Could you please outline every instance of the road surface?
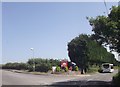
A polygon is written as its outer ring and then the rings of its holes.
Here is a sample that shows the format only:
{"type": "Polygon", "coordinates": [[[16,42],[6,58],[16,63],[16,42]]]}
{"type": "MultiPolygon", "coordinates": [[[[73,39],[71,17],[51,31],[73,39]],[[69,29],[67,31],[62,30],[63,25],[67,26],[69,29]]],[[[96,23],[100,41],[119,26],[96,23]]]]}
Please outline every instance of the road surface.
{"type": "Polygon", "coordinates": [[[101,85],[102,84],[112,81],[112,76],[116,74],[117,72],[117,70],[116,70],[112,73],[98,73],[91,75],[73,75],[75,76],[69,75],[51,75],[53,74],[47,75],[37,75],[29,74],[17,73],[9,71],[4,70],[0,70],[1,73],[2,71],[2,85],[79,85],[84,84],[82,85],[91,84],[96,84],[98,81],[101,85]]]}

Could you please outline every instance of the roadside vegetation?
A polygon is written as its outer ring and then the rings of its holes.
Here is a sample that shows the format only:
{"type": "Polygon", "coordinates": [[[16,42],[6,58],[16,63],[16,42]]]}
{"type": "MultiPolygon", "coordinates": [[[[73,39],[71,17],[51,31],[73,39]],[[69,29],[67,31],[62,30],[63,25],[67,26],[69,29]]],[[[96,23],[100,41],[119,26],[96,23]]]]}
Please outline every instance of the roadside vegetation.
{"type": "Polygon", "coordinates": [[[47,72],[52,69],[52,66],[56,66],[60,64],[60,61],[55,59],[48,59],[36,58],[34,59],[30,59],[26,62],[28,63],[7,63],[2,66],[3,69],[10,69],[23,70],[28,70],[30,72],[34,71],[33,70],[33,65],[35,62],[35,71],[42,72],[47,72]]]}
{"type": "Polygon", "coordinates": [[[20,63],[14,62],[16,63],[7,63],[3,65],[2,64],[2,69],[13,69],[20,70],[24,70],[28,69],[28,64],[24,63],[20,63]]]}
{"type": "MultiPolygon", "coordinates": [[[[115,59],[115,57],[111,52],[117,52],[119,55],[120,53],[120,6],[117,7],[113,6],[110,13],[107,17],[102,15],[103,16],[98,16],[95,18],[91,17],[91,18],[86,17],[92,27],[92,31],[95,32],[91,35],[83,34],[81,34],[73,39],[67,44],[68,46],[68,55],[71,61],[72,62],[76,63],[76,67],[73,69],[76,71],[80,70],[82,74],[85,73],[90,73],[98,71],[101,64],[104,63],[111,63],[115,65],[113,66],[120,66],[120,62],[115,59]],[[111,53],[107,51],[105,47],[109,47],[110,48],[111,53]]],[[[2,66],[4,67],[1,68],[6,69],[11,69],[26,70],[33,71],[33,65],[35,62],[35,71],[42,72],[47,72],[52,69],[52,66],[56,66],[56,72],[62,72],[63,70],[60,66],[60,60],[48,59],[34,58],[36,59],[29,59],[27,63],[8,63],[2,66]]],[[[118,74],[113,77],[113,83],[118,85],[120,80],[120,71],[118,74]]],[[[66,72],[70,69],[68,67],[64,67],[64,71],[66,72]]]]}
{"type": "Polygon", "coordinates": [[[81,71],[82,72],[87,72],[88,70],[92,72],[93,71],[94,73],[95,66],[98,71],[99,68],[97,67],[101,66],[102,63],[113,63],[116,67],[119,63],[115,58],[113,54],[109,52],[107,52],[106,48],[103,48],[105,47],[101,45],[96,41],[94,40],[92,36],[84,34],[79,35],[78,37],[76,37],[68,43],[68,54],[70,58],[71,61],[76,63],[79,68],[81,71]]]}
{"type": "Polygon", "coordinates": [[[0,64],[0,69],[2,69],[2,64],[0,64]]]}
{"type": "MultiPolygon", "coordinates": [[[[107,46],[110,48],[111,52],[114,51],[112,52],[117,52],[120,56],[120,6],[113,6],[111,9],[109,14],[107,15],[109,16],[105,16],[101,15],[103,16],[98,16],[95,18],[92,17],[90,18],[87,17],[87,19],[88,19],[91,26],[92,26],[92,32],[93,30],[94,34],[92,34],[93,39],[96,41],[102,46],[102,45],[107,46]]],[[[120,81],[119,83],[120,79],[120,72],[119,70],[118,74],[113,77],[113,81],[114,85],[119,85],[120,87],[120,81]]],[[[119,66],[120,66],[120,62],[115,63],[119,66]]]]}
{"type": "Polygon", "coordinates": [[[100,68],[99,66],[93,65],[91,66],[90,66],[87,72],[89,74],[93,74],[97,72],[99,72],[100,68]]]}
{"type": "Polygon", "coordinates": [[[52,66],[59,66],[60,64],[60,60],[54,59],[44,59],[40,58],[37,58],[33,59],[29,59],[27,63],[29,68],[28,67],[29,71],[33,71],[33,65],[35,62],[35,71],[42,72],[49,72],[47,71],[52,70],[52,66]]]}
{"type": "Polygon", "coordinates": [[[120,67],[119,65],[118,72],[114,77],[113,75],[113,84],[117,86],[120,86],[120,67]]]}

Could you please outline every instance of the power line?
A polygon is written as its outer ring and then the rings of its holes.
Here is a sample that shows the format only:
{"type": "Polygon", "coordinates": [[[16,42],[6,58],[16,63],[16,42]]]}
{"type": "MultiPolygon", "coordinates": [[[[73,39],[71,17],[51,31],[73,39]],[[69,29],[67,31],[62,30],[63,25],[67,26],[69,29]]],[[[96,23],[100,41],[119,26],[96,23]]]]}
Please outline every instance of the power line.
{"type": "Polygon", "coordinates": [[[104,4],[106,9],[107,16],[108,14],[108,10],[107,5],[105,1],[106,0],[104,0],[104,4]]]}

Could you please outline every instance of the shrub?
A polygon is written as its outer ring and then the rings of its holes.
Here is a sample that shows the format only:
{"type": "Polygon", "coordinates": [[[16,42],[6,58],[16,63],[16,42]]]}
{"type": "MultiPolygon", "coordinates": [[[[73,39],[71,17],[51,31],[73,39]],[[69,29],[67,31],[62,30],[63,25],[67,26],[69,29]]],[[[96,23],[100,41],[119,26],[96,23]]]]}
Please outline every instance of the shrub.
{"type": "Polygon", "coordinates": [[[35,71],[44,72],[48,72],[50,69],[49,65],[42,63],[44,64],[37,64],[35,68],[35,71]]]}
{"type": "Polygon", "coordinates": [[[26,70],[28,67],[29,66],[25,63],[7,63],[1,67],[3,68],[1,69],[13,69],[22,70],[26,70]]]}
{"type": "Polygon", "coordinates": [[[120,72],[116,74],[113,78],[113,84],[119,86],[120,86],[120,72]]]}
{"type": "Polygon", "coordinates": [[[100,72],[101,72],[101,68],[98,67],[100,66],[93,66],[89,67],[89,69],[87,71],[87,73],[94,73],[99,71],[100,72]]]}
{"type": "Polygon", "coordinates": [[[61,69],[58,65],[56,68],[56,72],[60,72],[61,70],[61,69]]]}
{"type": "Polygon", "coordinates": [[[19,63],[19,69],[22,70],[27,70],[28,68],[28,64],[24,63],[19,63]]]}
{"type": "Polygon", "coordinates": [[[75,66],[75,71],[78,71],[79,70],[78,66],[75,66]]]}
{"type": "Polygon", "coordinates": [[[14,67],[13,68],[13,63],[7,63],[1,67],[3,68],[1,69],[13,69],[14,67]]]}
{"type": "Polygon", "coordinates": [[[68,72],[68,67],[65,67],[65,72],[68,72]]]}
{"type": "Polygon", "coordinates": [[[102,73],[103,71],[100,67],[98,70],[99,73],[102,73]]]}
{"type": "Polygon", "coordinates": [[[30,65],[28,67],[29,72],[33,71],[33,67],[34,66],[30,65]]]}
{"type": "Polygon", "coordinates": [[[29,59],[27,63],[31,65],[33,65],[34,61],[36,65],[37,64],[41,64],[45,63],[46,64],[50,64],[51,66],[55,66],[60,64],[60,61],[55,59],[45,59],[39,58],[35,58],[33,59],[29,59]]]}

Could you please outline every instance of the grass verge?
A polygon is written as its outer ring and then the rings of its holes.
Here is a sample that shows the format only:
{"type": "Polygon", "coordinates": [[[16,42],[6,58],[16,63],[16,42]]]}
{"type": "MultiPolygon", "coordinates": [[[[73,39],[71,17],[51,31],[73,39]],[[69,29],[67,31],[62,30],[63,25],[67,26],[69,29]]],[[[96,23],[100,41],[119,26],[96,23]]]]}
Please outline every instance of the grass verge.
{"type": "Polygon", "coordinates": [[[93,74],[97,72],[98,72],[99,68],[98,66],[93,66],[89,67],[89,68],[87,72],[87,74],[92,74],[93,72],[93,74]]]}

